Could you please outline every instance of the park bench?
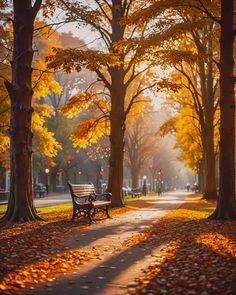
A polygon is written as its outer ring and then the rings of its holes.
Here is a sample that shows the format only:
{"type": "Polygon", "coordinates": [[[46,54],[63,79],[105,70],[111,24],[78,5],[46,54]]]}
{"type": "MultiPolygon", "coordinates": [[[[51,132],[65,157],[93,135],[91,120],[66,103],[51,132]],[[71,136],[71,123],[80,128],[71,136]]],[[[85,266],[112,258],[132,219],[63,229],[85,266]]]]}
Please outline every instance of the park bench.
{"type": "Polygon", "coordinates": [[[93,184],[72,184],[68,182],[69,187],[73,205],[73,212],[71,220],[72,221],[77,217],[83,216],[88,218],[89,222],[93,224],[93,218],[92,218],[96,213],[101,212],[105,213],[108,218],[110,218],[109,211],[108,213],[111,203],[111,194],[109,193],[97,194],[95,192],[95,188],[93,184]]]}
{"type": "Polygon", "coordinates": [[[42,184],[36,184],[34,188],[34,194],[36,198],[37,194],[39,195],[39,198],[44,197],[45,197],[45,196],[47,192],[46,187],[42,184]]]}
{"type": "Polygon", "coordinates": [[[131,195],[133,197],[137,197],[135,196],[140,197],[142,194],[141,189],[139,188],[132,188],[131,195]]]}

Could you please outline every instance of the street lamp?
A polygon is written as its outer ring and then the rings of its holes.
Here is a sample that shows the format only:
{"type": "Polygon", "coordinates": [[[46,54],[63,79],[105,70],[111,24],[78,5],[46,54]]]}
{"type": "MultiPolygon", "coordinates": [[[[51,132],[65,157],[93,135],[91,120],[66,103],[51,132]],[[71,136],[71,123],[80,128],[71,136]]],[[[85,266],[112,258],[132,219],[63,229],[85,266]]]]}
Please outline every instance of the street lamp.
{"type": "Polygon", "coordinates": [[[155,181],[154,192],[157,192],[157,179],[155,177],[155,181]]]}
{"type": "Polygon", "coordinates": [[[99,186],[100,192],[101,193],[103,193],[103,180],[104,170],[102,166],[101,166],[99,175],[100,177],[99,181],[100,187],[99,186]]]}
{"type": "Polygon", "coordinates": [[[49,189],[49,182],[48,184],[49,180],[48,182],[48,176],[50,171],[47,167],[45,170],[46,176],[46,191],[48,195],[49,189]]]}
{"type": "Polygon", "coordinates": [[[143,185],[142,192],[145,197],[147,193],[147,186],[146,179],[147,181],[147,176],[143,176],[143,185]]]}

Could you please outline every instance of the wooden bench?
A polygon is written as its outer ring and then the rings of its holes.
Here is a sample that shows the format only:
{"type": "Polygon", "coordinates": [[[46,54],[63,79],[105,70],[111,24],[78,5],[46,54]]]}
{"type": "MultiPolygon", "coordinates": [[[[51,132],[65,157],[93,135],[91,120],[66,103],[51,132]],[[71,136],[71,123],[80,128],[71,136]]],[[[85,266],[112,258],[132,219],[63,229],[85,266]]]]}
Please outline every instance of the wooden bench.
{"type": "Polygon", "coordinates": [[[71,220],[72,221],[77,217],[83,216],[88,218],[89,222],[93,224],[93,220],[92,218],[96,213],[101,212],[105,213],[108,218],[110,218],[109,211],[108,213],[111,203],[111,194],[109,193],[97,194],[95,192],[95,188],[93,184],[74,184],[68,183],[72,199],[73,207],[73,212],[71,220]]]}
{"type": "Polygon", "coordinates": [[[131,195],[132,197],[136,197],[136,196],[140,197],[142,194],[141,189],[139,188],[132,188],[131,195]]]}
{"type": "Polygon", "coordinates": [[[34,188],[34,195],[36,198],[38,193],[39,197],[39,198],[47,196],[46,195],[47,191],[46,186],[45,186],[42,184],[36,184],[34,188]]]}

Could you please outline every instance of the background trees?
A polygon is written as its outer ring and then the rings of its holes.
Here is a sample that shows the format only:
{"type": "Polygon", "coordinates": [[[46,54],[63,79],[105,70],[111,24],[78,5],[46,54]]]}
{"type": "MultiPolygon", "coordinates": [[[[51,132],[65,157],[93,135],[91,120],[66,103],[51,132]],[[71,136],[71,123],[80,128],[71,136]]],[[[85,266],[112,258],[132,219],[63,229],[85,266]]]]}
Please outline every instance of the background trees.
{"type": "MultiPolygon", "coordinates": [[[[220,62],[217,63],[213,54],[213,59],[208,61],[207,68],[201,63],[199,63],[199,71],[201,75],[208,75],[207,85],[201,85],[202,95],[202,99],[206,99],[206,104],[204,104],[204,110],[208,118],[205,123],[205,128],[201,131],[208,134],[213,133],[212,122],[213,112],[208,110],[214,105],[213,101],[214,87],[211,73],[213,69],[212,60],[218,64],[220,77],[220,138],[220,195],[217,209],[217,213],[220,207],[223,209],[220,214],[216,213],[212,216],[219,218],[235,218],[235,188],[235,122],[235,111],[233,106],[235,105],[234,86],[235,80],[233,76],[233,47],[235,35],[235,26],[233,22],[233,13],[235,8],[232,0],[228,2],[220,1],[190,1],[185,1],[180,4],[174,1],[160,1],[150,2],[146,9],[142,10],[131,17],[131,21],[138,23],[142,22],[148,18],[153,20],[156,16],[165,15],[170,16],[169,21],[172,21],[171,14],[174,10],[178,16],[180,11],[190,16],[200,13],[203,17],[203,21],[214,21],[215,25],[211,24],[212,27],[220,25],[220,62]],[[230,161],[230,167],[225,175],[224,172],[230,161]],[[225,151],[226,146],[230,147],[230,151],[225,151]],[[204,68],[209,70],[204,73],[204,68]],[[218,15],[221,10],[221,16],[218,15]],[[228,85],[226,90],[225,85],[228,85]]],[[[178,19],[174,26],[171,25],[164,28],[163,33],[151,34],[146,41],[152,48],[162,43],[164,38],[168,38],[175,36],[175,39],[186,31],[194,33],[192,29],[203,25],[201,22],[190,22],[187,27],[178,19]]],[[[209,40],[207,51],[203,50],[202,45],[203,36],[197,36],[193,34],[194,41],[195,41],[199,52],[203,53],[207,53],[207,57],[211,56],[213,41],[209,40]]],[[[210,153],[209,146],[211,146],[211,154],[213,143],[211,139],[211,142],[204,143],[204,160],[210,153]]],[[[210,168],[214,165],[213,161],[209,158],[206,162],[210,168]]],[[[211,187],[211,195],[215,195],[213,187],[213,182],[207,182],[211,187]]],[[[171,58],[176,58],[173,54],[171,58]]]]}

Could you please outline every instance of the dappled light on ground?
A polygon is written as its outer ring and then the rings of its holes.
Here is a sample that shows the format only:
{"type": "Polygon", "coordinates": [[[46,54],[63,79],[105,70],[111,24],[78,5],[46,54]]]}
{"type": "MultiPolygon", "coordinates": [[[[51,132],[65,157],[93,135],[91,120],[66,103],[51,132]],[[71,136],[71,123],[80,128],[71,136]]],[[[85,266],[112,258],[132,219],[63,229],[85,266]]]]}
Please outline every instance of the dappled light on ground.
{"type": "MultiPolygon", "coordinates": [[[[76,250],[70,251],[65,249],[64,244],[69,234],[75,231],[80,231],[89,227],[87,220],[76,220],[73,224],[69,221],[71,217],[71,210],[63,210],[65,211],[54,212],[43,214],[43,217],[47,218],[48,222],[29,222],[25,224],[9,224],[2,223],[0,238],[0,258],[1,262],[0,271],[0,293],[3,292],[6,294],[14,294],[19,290],[28,286],[48,281],[49,283],[54,280],[56,276],[67,272],[76,266],[81,265],[87,262],[92,258],[97,258],[98,256],[96,249],[88,252],[80,250],[76,250]]],[[[110,212],[112,216],[116,216],[134,210],[128,207],[118,208],[111,208],[110,212]]],[[[101,213],[98,217],[100,222],[106,221],[101,213]]]]}
{"type": "Polygon", "coordinates": [[[53,257],[43,260],[37,262],[26,266],[6,275],[0,284],[0,290],[7,291],[12,294],[12,293],[17,292],[19,288],[24,288],[30,284],[36,284],[48,281],[51,282],[55,280],[55,276],[61,274],[65,273],[74,267],[85,263],[91,259],[97,256],[96,252],[88,253],[80,250],[76,251],[75,250],[71,251],[65,252],[60,253],[53,257]]]}
{"type": "Polygon", "coordinates": [[[26,290],[37,294],[38,287],[44,287],[42,295],[55,288],[53,293],[62,292],[64,284],[71,285],[82,294],[91,294],[87,281],[96,280],[100,281],[100,295],[108,286],[124,282],[123,291],[132,294],[227,294],[233,294],[236,271],[235,264],[236,247],[235,242],[236,224],[231,221],[212,221],[205,219],[209,213],[209,208],[214,207],[214,202],[209,202],[193,195],[189,195],[187,202],[178,209],[171,210],[175,196],[171,195],[163,199],[152,196],[132,202],[126,207],[111,210],[113,217],[120,216],[110,220],[100,215],[94,220],[100,220],[91,226],[87,225],[87,220],[77,220],[73,223],[69,222],[71,212],[67,210],[60,212],[47,213],[51,220],[46,222],[32,222],[4,227],[1,233],[0,251],[1,255],[1,271],[0,291],[4,294],[24,294],[26,290]],[[132,278],[127,281],[127,277],[132,273],[132,278]],[[169,212],[164,216],[159,214],[163,212],[169,212]],[[155,205],[149,204],[155,200],[155,205]]]}
{"type": "Polygon", "coordinates": [[[204,245],[208,247],[221,255],[226,255],[224,256],[230,255],[236,258],[236,241],[231,240],[233,239],[216,232],[208,234],[201,234],[197,237],[196,238],[196,242],[200,244],[204,245]]]}
{"type": "Polygon", "coordinates": [[[152,244],[153,248],[158,246],[162,241],[161,254],[156,256],[151,265],[142,272],[128,288],[129,294],[205,294],[235,294],[236,286],[236,245],[235,241],[236,229],[236,224],[232,221],[225,222],[217,221],[210,221],[202,218],[207,216],[206,210],[200,211],[206,207],[206,201],[199,201],[198,204],[184,204],[182,209],[173,211],[153,225],[151,229],[126,241],[126,246],[131,247],[136,245],[140,242],[144,245],[152,244]]]}

